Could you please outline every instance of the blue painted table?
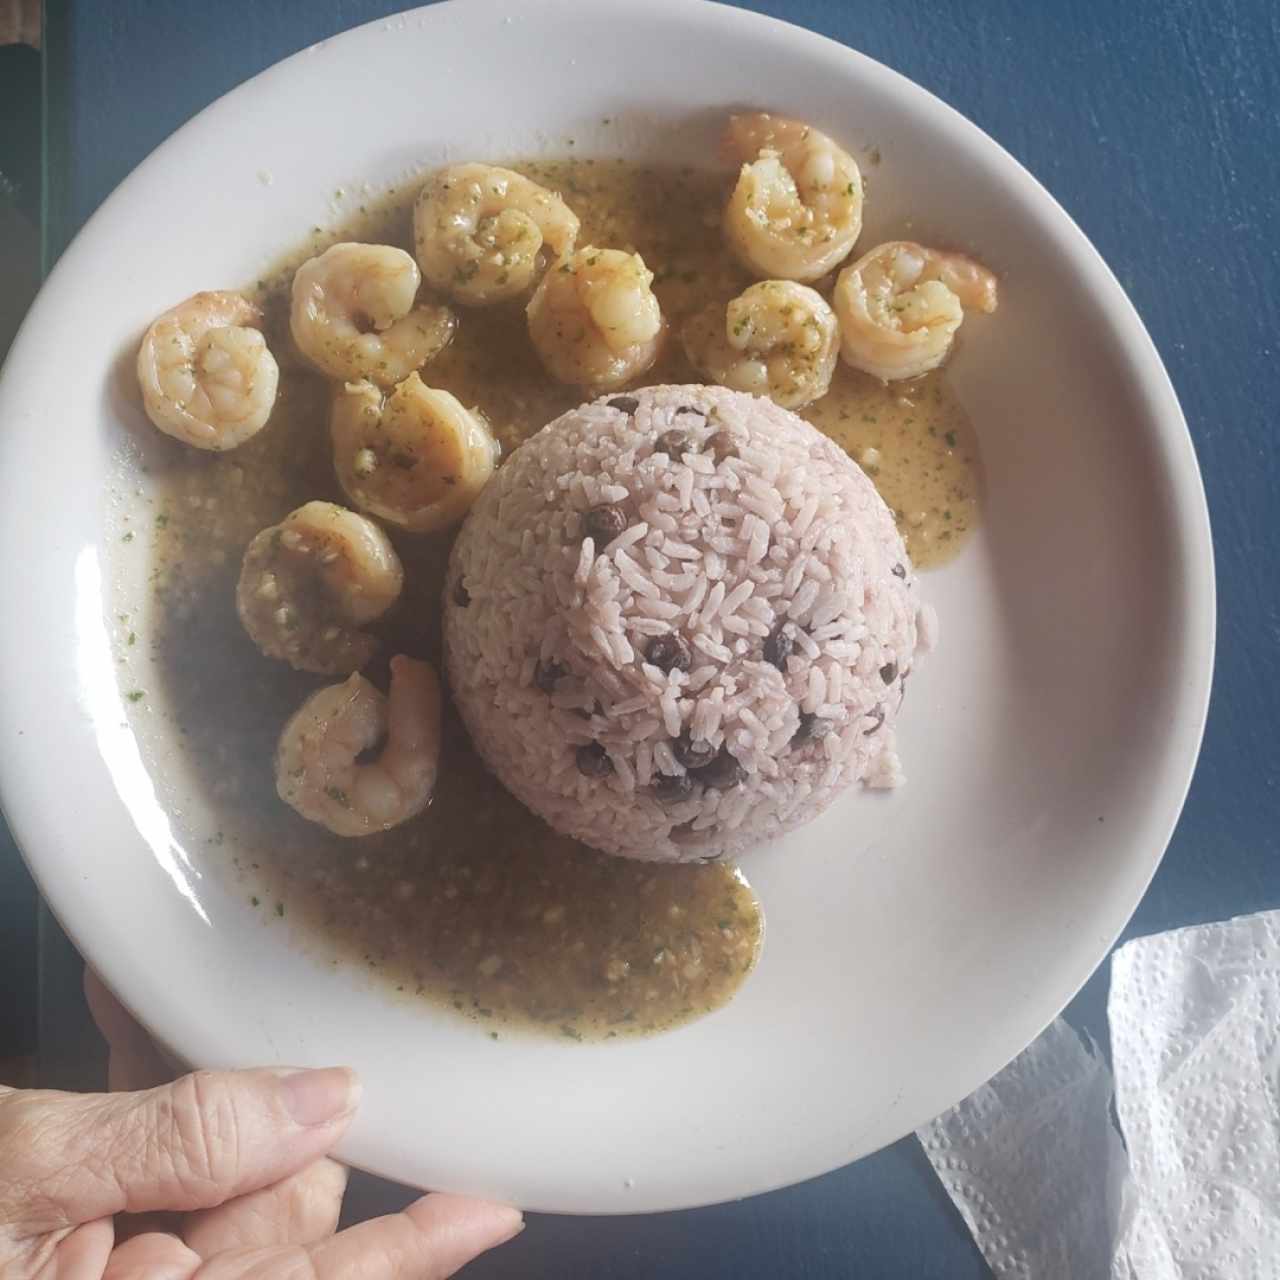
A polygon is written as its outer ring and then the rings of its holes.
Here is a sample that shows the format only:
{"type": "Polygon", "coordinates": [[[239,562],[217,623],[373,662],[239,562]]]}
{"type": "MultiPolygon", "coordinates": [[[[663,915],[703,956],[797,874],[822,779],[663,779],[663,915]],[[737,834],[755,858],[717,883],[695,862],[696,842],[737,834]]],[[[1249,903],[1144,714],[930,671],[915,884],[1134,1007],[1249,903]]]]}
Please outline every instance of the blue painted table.
{"type": "MultiPolygon", "coordinates": [[[[993,135],[1047,185],[1097,245],[1133,297],[1170,369],[1195,437],[1214,519],[1220,586],[1219,666],[1204,752],[1186,811],[1160,872],[1129,928],[1133,935],[1280,905],[1280,530],[1275,412],[1280,399],[1280,126],[1280,10],[1273,1],[1079,0],[1027,6],[1015,0],[928,0],[879,4],[830,0],[759,0],[749,6],[821,31],[898,69],[954,105],[993,135]]],[[[394,0],[221,0],[215,5],[152,0],[47,0],[48,176],[47,237],[52,256],[133,166],[193,113],[235,84],[304,45],[403,7],[394,0]]],[[[474,1265],[475,1277],[691,1277],[983,1276],[983,1263],[913,1142],[904,1142],[854,1166],[790,1190],[708,1210],[636,1219],[536,1219],[518,1242],[474,1265]]],[[[67,1076],[83,1043],[71,994],[78,982],[63,942],[46,927],[42,1020],[47,1074],[67,1076]]],[[[1105,977],[1098,976],[1068,1014],[1105,1041],[1105,977]]],[[[352,1212],[371,1213],[408,1197],[367,1179],[352,1186],[352,1212]]]]}

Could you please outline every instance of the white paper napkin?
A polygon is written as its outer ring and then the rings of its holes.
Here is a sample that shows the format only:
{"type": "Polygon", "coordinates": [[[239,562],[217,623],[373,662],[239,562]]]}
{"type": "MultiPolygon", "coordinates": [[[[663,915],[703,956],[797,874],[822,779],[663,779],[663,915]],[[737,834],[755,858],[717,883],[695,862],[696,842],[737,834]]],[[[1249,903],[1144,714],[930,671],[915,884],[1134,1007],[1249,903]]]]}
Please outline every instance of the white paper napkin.
{"type": "Polygon", "coordinates": [[[1113,955],[1109,1009],[1114,1077],[1093,1049],[1060,1019],[1014,1062],[969,1098],[919,1131],[920,1141],[996,1276],[1028,1280],[1274,1280],[1280,1275],[1280,911],[1135,940],[1113,955]],[[1112,1092],[1124,1145],[1111,1117],[1112,1092]]]}

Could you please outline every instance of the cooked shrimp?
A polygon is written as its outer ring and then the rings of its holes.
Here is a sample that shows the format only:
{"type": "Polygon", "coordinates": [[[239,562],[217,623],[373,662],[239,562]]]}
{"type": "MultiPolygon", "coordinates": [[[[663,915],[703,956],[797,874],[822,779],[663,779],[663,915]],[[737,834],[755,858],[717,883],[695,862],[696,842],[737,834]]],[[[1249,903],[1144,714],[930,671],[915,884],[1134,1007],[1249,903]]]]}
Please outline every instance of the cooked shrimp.
{"type": "Polygon", "coordinates": [[[588,246],[559,261],[548,270],[526,308],[530,337],[548,373],[559,382],[600,391],[616,388],[647,371],[658,357],[666,327],[651,286],[653,277],[640,255],[588,246]]]}
{"type": "Polygon", "coordinates": [[[452,340],[457,320],[447,307],[430,304],[414,306],[422,277],[411,255],[391,246],[341,242],[303,264],[295,274],[292,288],[291,331],[299,350],[323,372],[337,379],[369,379],[383,386],[392,386],[436,356],[452,340]]]}
{"type": "Polygon", "coordinates": [[[151,325],[143,339],[137,359],[137,373],[147,414],[161,431],[198,448],[218,451],[231,449],[245,442],[266,424],[276,399],[279,370],[261,332],[262,314],[259,308],[238,293],[201,291],[164,314],[151,325]]]}
{"type": "Polygon", "coordinates": [[[414,211],[416,257],[428,282],[465,305],[489,305],[527,292],[548,256],[560,257],[572,249],[579,230],[579,220],[559,195],[512,170],[478,163],[453,165],[440,170],[420,192],[414,211]]]}
{"type": "Polygon", "coordinates": [[[712,305],[688,319],[682,335],[687,357],[703,376],[729,388],[769,397],[784,408],[799,408],[827,394],[838,352],[838,322],[832,309],[814,289],[789,281],[763,281],[752,286],[725,306],[712,305]]]}
{"type": "Polygon", "coordinates": [[[438,773],[441,742],[441,699],[438,679],[432,665],[400,655],[392,658],[389,697],[360,674],[312,694],[286,724],[279,741],[275,763],[278,794],[301,815],[340,836],[363,836],[395,826],[419,814],[430,801],[438,773]],[[360,764],[359,757],[386,740],[376,759],[360,764]]]}
{"type": "Polygon", "coordinates": [[[728,133],[728,150],[743,166],[724,214],[724,230],[730,245],[749,269],[763,276],[813,282],[836,267],[851,252],[861,230],[863,195],[861,175],[854,159],[827,136],[801,122],[759,113],[731,117],[728,133]]]}
{"type": "Polygon", "coordinates": [[[360,629],[382,615],[398,598],[404,581],[401,562],[382,529],[365,517],[329,502],[311,501],[289,514],[281,523],[264,530],[253,539],[244,555],[237,590],[237,609],[248,634],[266,656],[283,658],[297,669],[327,674],[347,673],[358,669],[372,656],[378,642],[360,629]]]}
{"type": "Polygon", "coordinates": [[[370,382],[347,383],[335,396],[330,422],[336,472],[343,489],[357,507],[409,530],[423,532],[446,528],[460,520],[494,472],[499,448],[480,412],[467,409],[448,392],[426,386],[416,372],[400,383],[388,397],[370,382]]]}
{"type": "Polygon", "coordinates": [[[846,362],[885,381],[913,378],[935,368],[945,359],[966,308],[992,313],[997,307],[997,279],[990,271],[966,256],[933,250],[912,242],[900,241],[881,244],[840,273],[832,299],[841,327],[841,353],[846,362]]]}

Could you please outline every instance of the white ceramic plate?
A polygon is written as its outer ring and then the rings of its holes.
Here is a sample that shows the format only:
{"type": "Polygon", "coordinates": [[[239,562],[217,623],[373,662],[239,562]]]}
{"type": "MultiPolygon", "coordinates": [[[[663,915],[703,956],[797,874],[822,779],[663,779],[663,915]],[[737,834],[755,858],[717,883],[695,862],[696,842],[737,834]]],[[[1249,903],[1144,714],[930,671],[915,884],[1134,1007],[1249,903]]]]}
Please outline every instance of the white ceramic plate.
{"type": "MultiPolygon", "coordinates": [[[[563,1211],[655,1210],[747,1195],[829,1170],[896,1139],[969,1092],[1021,1049],[1058,1012],[1106,953],[1151,878],[1178,814],[1199,745],[1211,672],[1214,608],[1210,537],[1197,466],[1179,408],[1150,340],[1114,278],[1055,202],[995,142],[914,84],[845,48],[769,19],[687,0],[473,2],[366,26],[302,53],[234,91],[183,128],[120,187],[68,250],[34,307],[0,383],[0,743],[4,805],[43,891],[84,953],[162,1041],[194,1064],[354,1063],[366,1081],[366,1104],[341,1154],[350,1161],[411,1182],[563,1211]],[[592,1046],[503,1038],[387,995],[257,917],[200,850],[217,817],[194,807],[167,817],[155,794],[182,783],[159,716],[127,727],[113,637],[116,602],[140,596],[139,580],[111,584],[114,503],[138,501],[119,445],[140,417],[129,372],[136,341],[150,318],[191,291],[246,283],[313,224],[333,221],[335,189],[384,184],[439,160],[564,151],[710,161],[727,106],[754,103],[809,119],[855,148],[880,147],[866,244],[912,217],[914,234],[970,247],[1003,276],[999,315],[970,324],[953,376],[980,430],[989,486],[984,528],[955,564],[924,579],[942,620],[942,647],[914,679],[900,734],[909,785],[893,797],[853,796],[805,831],[750,858],[746,869],[765,903],[769,932],[760,968],[726,1010],[659,1039],[592,1046]]],[[[142,657],[124,680],[146,684],[142,657]]]]}

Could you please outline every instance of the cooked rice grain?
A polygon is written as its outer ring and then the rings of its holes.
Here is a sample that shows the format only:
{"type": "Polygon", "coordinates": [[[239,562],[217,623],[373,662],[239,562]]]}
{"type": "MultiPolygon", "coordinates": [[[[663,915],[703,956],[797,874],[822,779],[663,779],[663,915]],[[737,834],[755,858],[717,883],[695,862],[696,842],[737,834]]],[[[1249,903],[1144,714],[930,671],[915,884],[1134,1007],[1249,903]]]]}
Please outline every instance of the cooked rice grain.
{"type": "Polygon", "coordinates": [[[838,447],[791,413],[765,400],[719,388],[689,386],[636,391],[639,406],[629,415],[599,400],[562,416],[518,449],[481,494],[456,541],[448,582],[466,580],[471,602],[461,609],[447,592],[444,603],[447,667],[455,700],[479,751],[507,788],[554,827],[606,852],[643,859],[685,861],[730,856],[812,819],[854,781],[885,788],[903,781],[893,739],[903,680],[934,636],[936,620],[917,600],[915,576],[897,577],[892,568],[910,564],[890,513],[866,476],[838,447]],[[663,804],[654,791],[659,777],[686,773],[673,750],[681,737],[734,755],[742,780],[722,791],[698,778],[690,795],[663,804]],[[680,633],[694,656],[694,670],[663,673],[644,660],[652,636],[680,633]],[[583,513],[605,501],[621,508],[629,525],[603,549],[581,534],[583,513]],[[576,749],[593,741],[603,745],[614,767],[605,777],[585,777],[574,764],[576,749]],[[784,618],[795,642],[783,671],[763,658],[763,642],[784,618]],[[654,446],[687,405],[678,425],[690,443],[676,461],[654,446]],[[534,684],[536,666],[552,659],[564,670],[551,696],[534,684]],[[828,722],[820,736],[799,733],[802,712],[828,722]],[[723,431],[735,445],[719,462],[709,440],[723,431]],[[887,687],[879,672],[892,663],[899,674],[887,687]]]}

